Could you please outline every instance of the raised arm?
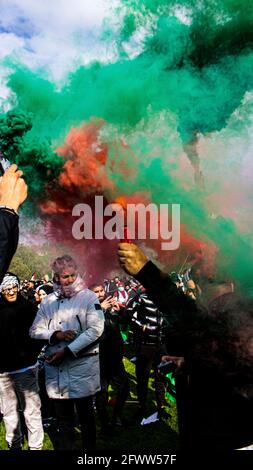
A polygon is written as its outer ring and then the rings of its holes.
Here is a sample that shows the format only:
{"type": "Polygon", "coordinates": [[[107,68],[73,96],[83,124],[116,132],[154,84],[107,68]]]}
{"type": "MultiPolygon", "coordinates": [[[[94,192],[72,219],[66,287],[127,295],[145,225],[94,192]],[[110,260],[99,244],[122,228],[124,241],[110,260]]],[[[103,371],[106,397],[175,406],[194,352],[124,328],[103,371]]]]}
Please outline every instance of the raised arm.
{"type": "Polygon", "coordinates": [[[196,312],[196,306],[195,302],[185,296],[182,292],[178,290],[175,284],[171,280],[169,275],[164,273],[154,264],[150,261],[142,250],[136,244],[119,243],[118,256],[121,267],[129,274],[135,277],[145,288],[154,301],[157,307],[164,313],[168,314],[171,312],[179,318],[187,312],[196,312]]]}
{"type": "Polygon", "coordinates": [[[19,218],[17,214],[17,210],[27,197],[27,186],[22,177],[23,174],[16,165],[12,165],[4,174],[0,179],[0,283],[4,275],[8,269],[9,265],[17,247],[19,234],[18,223],[19,218]]]}

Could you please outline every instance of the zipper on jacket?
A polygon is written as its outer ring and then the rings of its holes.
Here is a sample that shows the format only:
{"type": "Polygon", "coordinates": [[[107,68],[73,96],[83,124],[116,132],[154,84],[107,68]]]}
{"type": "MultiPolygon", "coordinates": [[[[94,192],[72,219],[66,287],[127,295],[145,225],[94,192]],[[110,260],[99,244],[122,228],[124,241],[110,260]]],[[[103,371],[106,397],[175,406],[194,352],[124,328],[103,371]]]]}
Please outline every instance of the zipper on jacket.
{"type": "Polygon", "coordinates": [[[82,326],[80,319],[78,315],[76,315],[77,320],[79,324],[81,331],[83,331],[82,326]]]}

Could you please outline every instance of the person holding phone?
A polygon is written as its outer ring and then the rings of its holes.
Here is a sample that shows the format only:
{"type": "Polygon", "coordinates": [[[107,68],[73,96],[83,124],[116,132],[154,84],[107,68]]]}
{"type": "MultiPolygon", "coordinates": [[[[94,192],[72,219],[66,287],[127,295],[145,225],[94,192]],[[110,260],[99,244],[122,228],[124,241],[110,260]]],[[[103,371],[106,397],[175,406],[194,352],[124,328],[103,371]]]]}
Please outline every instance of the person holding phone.
{"type": "Polygon", "coordinates": [[[23,172],[18,169],[17,165],[13,164],[4,172],[3,164],[2,166],[2,174],[0,177],[0,282],[2,281],[3,277],[7,270],[18,245],[19,231],[18,222],[19,224],[19,217],[17,212],[20,206],[27,198],[27,186],[23,178],[23,172]]]}

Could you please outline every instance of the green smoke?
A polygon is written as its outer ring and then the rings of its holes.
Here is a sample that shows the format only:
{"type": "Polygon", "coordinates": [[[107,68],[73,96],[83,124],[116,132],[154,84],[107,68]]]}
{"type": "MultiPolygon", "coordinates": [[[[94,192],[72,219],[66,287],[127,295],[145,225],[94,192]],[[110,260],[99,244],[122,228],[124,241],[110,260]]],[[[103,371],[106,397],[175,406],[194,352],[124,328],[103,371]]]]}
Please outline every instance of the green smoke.
{"type": "Polygon", "coordinates": [[[62,163],[61,159],[53,152],[50,141],[46,137],[37,135],[33,137],[30,136],[32,128],[33,114],[25,111],[16,110],[10,111],[3,115],[0,115],[0,147],[3,153],[12,163],[16,163],[23,171],[29,187],[29,203],[26,208],[26,212],[31,215],[36,214],[36,205],[39,201],[45,192],[45,186],[48,181],[52,180],[58,176],[62,163]]]}
{"type": "MultiPolygon", "coordinates": [[[[29,180],[32,195],[43,197],[43,186],[56,175],[62,163],[53,151],[62,142],[71,127],[77,126],[95,116],[104,119],[106,123],[102,138],[108,143],[110,160],[116,158],[112,143],[116,137],[123,137],[131,147],[133,153],[119,150],[117,157],[135,166],[135,176],[127,179],[117,164],[111,176],[118,188],[130,194],[140,190],[148,191],[153,202],[181,203],[182,221],[193,236],[216,244],[220,269],[243,283],[248,279],[252,262],[252,238],[247,227],[242,230],[237,219],[229,220],[225,216],[211,219],[207,201],[216,188],[210,183],[217,169],[217,160],[208,162],[208,172],[204,173],[205,191],[201,185],[195,186],[193,180],[200,181],[202,161],[194,147],[201,136],[211,138],[220,135],[224,147],[230,146],[230,141],[222,131],[227,129],[238,140],[249,124],[236,115],[245,116],[245,94],[253,90],[253,8],[248,1],[217,0],[213,1],[154,1],[126,0],[121,2],[119,18],[121,22],[115,42],[118,48],[118,60],[108,64],[95,63],[80,68],[69,76],[60,90],[51,82],[20,66],[14,67],[8,85],[16,96],[16,103],[12,111],[14,116],[23,116],[23,127],[16,126],[16,131],[5,132],[7,117],[1,119],[0,138],[5,150],[24,168],[29,180]],[[182,155],[186,151],[190,166],[181,168],[182,155]],[[133,52],[136,46],[138,53],[130,56],[129,47],[133,52]],[[235,116],[232,125],[230,116],[235,116]],[[188,149],[192,144],[193,152],[188,149]]],[[[231,163],[231,173],[236,167],[234,161],[240,152],[240,148],[230,149],[231,163]]],[[[229,175],[220,173],[219,192],[223,188],[229,175]]],[[[114,33],[108,34],[108,21],[104,37],[112,37],[114,33]]],[[[226,194],[224,190],[221,197],[225,206],[226,194]]],[[[224,157],[222,151],[219,155],[221,167],[224,157]]],[[[111,167],[108,161],[108,173],[111,167]]]]}

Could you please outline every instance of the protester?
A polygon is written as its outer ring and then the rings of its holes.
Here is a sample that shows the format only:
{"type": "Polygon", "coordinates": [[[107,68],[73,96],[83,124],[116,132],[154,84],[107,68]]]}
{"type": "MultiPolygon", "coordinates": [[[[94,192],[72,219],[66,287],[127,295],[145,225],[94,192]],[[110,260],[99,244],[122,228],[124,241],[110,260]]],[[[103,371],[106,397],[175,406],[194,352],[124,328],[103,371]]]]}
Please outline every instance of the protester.
{"type": "Polygon", "coordinates": [[[33,340],[29,337],[29,330],[35,317],[37,309],[20,295],[19,290],[20,285],[18,277],[15,274],[7,273],[4,278],[0,287],[1,292],[0,307],[1,343],[0,344],[0,406],[6,431],[6,440],[8,445],[11,450],[22,450],[23,438],[19,409],[23,414],[28,434],[28,444],[30,450],[41,450],[43,443],[43,430],[40,410],[41,406],[38,390],[38,378],[37,357],[41,346],[40,342],[33,340]]]}
{"type": "Polygon", "coordinates": [[[135,358],[135,368],[137,383],[137,396],[139,404],[138,414],[140,418],[146,416],[147,412],[148,384],[152,368],[154,372],[154,380],[157,409],[159,418],[168,418],[169,416],[165,409],[167,402],[165,397],[166,379],[159,371],[158,366],[163,355],[168,354],[164,342],[164,324],[163,315],[149,297],[145,291],[130,299],[126,306],[126,314],[129,318],[132,332],[135,358]]]}
{"type": "Polygon", "coordinates": [[[103,337],[100,343],[100,353],[99,351],[100,365],[101,391],[96,394],[96,403],[98,415],[101,423],[101,433],[108,436],[111,430],[110,425],[110,421],[107,407],[108,403],[108,391],[109,385],[113,384],[116,389],[115,403],[112,411],[111,424],[113,427],[123,425],[124,421],[122,417],[124,405],[129,393],[129,380],[123,363],[124,345],[120,329],[120,325],[122,318],[122,313],[115,298],[110,296],[106,297],[104,286],[100,284],[94,284],[91,288],[98,298],[104,313],[105,319],[105,325],[103,337]]]}
{"type": "Polygon", "coordinates": [[[50,294],[53,293],[53,286],[46,284],[42,284],[44,285],[40,285],[36,290],[38,293],[39,302],[42,302],[45,297],[50,294]]]}
{"type": "Polygon", "coordinates": [[[117,285],[117,289],[114,293],[114,296],[117,301],[118,302],[120,306],[124,307],[126,305],[128,298],[128,294],[126,290],[123,282],[119,281],[117,285]]]}
{"type": "Polygon", "coordinates": [[[93,406],[93,395],[100,390],[99,357],[99,343],[104,327],[104,316],[99,302],[96,295],[85,287],[84,283],[78,272],[76,263],[70,256],[65,255],[54,260],[53,267],[55,283],[54,293],[47,296],[43,301],[30,331],[31,337],[39,339],[43,339],[48,341],[45,366],[46,384],[48,396],[54,400],[59,430],[59,441],[56,449],[73,449],[75,445],[74,425],[75,427],[74,410],[75,405],[81,427],[83,449],[94,449],[96,441],[96,430],[93,406]]]}
{"type": "MultiPolygon", "coordinates": [[[[45,358],[47,345],[44,345],[38,357],[39,367],[39,377],[38,375],[41,403],[41,410],[43,426],[47,431],[48,434],[55,424],[56,419],[54,403],[53,400],[49,399],[46,389],[45,380],[45,358]]],[[[40,284],[36,289],[34,295],[36,300],[36,295],[37,297],[36,303],[39,309],[42,301],[49,295],[53,293],[53,286],[46,284],[40,284]]]]}
{"type": "MultiPolygon", "coordinates": [[[[174,341],[178,351],[185,360],[185,366],[188,377],[188,384],[185,391],[184,404],[184,425],[182,431],[183,447],[191,449],[229,450],[246,447],[252,445],[253,395],[253,355],[252,342],[253,320],[253,301],[238,296],[233,293],[223,294],[210,303],[208,309],[198,306],[196,302],[178,290],[169,277],[163,273],[149,260],[141,249],[134,244],[120,243],[118,253],[121,266],[129,274],[133,275],[142,283],[157,305],[163,312],[170,326],[174,331],[174,341]]],[[[171,344],[171,335],[168,340],[171,344]]]]}

